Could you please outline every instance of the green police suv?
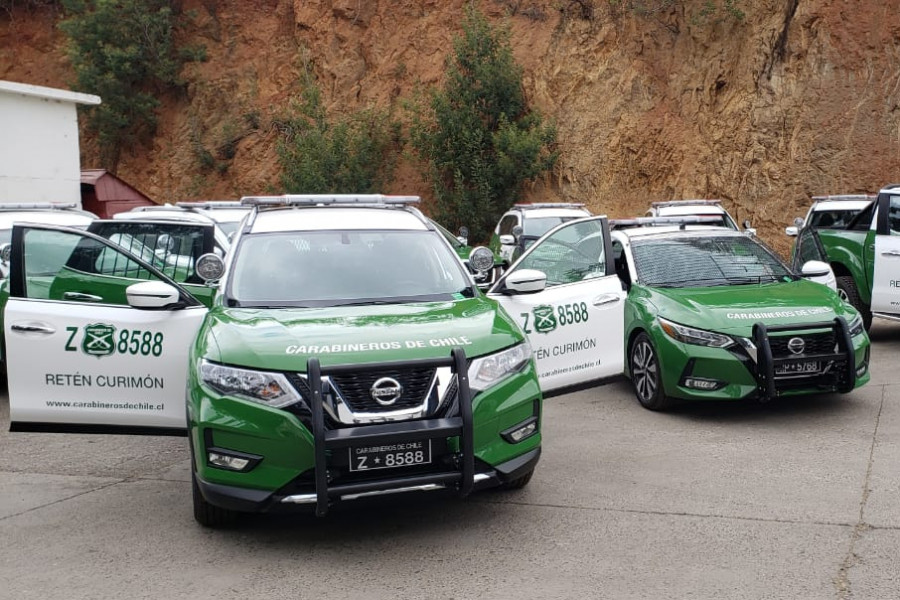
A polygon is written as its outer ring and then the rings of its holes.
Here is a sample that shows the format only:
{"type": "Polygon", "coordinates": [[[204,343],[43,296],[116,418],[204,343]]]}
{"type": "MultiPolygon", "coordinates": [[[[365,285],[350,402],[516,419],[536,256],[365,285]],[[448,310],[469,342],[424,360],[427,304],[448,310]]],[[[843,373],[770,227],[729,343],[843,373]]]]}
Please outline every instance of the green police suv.
{"type": "Polygon", "coordinates": [[[221,526],[243,511],[273,511],[306,506],[323,515],[334,502],[412,491],[451,490],[463,495],[490,486],[521,487],[528,482],[541,453],[541,393],[531,350],[522,330],[495,301],[484,296],[440,232],[412,205],[416,198],[373,196],[288,196],[244,199],[251,208],[224,259],[217,254],[184,255],[181,282],[131,250],[92,233],[51,226],[18,225],[13,234],[3,325],[9,360],[10,417],[12,429],[136,432],[188,432],[191,446],[194,515],[202,525],[221,526]],[[199,299],[188,284],[198,277],[215,293],[199,299]]]}
{"type": "MultiPolygon", "coordinates": [[[[628,289],[624,320],[625,366],[641,405],[654,410],[666,407],[673,399],[696,400],[755,398],[765,400],[784,395],[850,391],[868,381],[869,342],[860,314],[825,285],[803,279],[754,238],[726,228],[682,225],[632,228],[612,232],[616,268],[628,289]]],[[[811,263],[802,270],[812,276],[817,265],[827,272],[828,264],[811,263]]]]}

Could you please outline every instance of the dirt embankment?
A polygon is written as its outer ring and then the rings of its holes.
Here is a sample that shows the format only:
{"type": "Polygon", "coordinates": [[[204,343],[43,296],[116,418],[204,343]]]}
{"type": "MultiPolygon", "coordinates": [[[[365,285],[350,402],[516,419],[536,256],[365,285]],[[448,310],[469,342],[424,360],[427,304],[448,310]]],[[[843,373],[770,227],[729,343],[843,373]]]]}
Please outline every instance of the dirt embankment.
{"type": "MultiPolygon", "coordinates": [[[[593,210],[619,216],[641,213],[652,200],[696,197],[721,198],[738,219],[750,218],[766,240],[783,250],[787,244],[781,229],[805,210],[812,194],[872,191],[900,175],[900,17],[887,3],[863,3],[840,0],[758,0],[741,3],[745,19],[698,19],[703,0],[688,0],[675,9],[646,17],[610,13],[611,2],[545,0],[482,0],[479,5],[494,21],[511,26],[514,51],[525,71],[524,86],[534,105],[558,124],[561,159],[554,173],[531,188],[525,200],[584,200],[593,210]]],[[[278,120],[299,90],[300,70],[310,67],[317,76],[331,112],[338,113],[370,106],[395,106],[425,85],[439,84],[453,35],[458,33],[463,0],[184,0],[180,7],[187,22],[186,41],[205,44],[210,60],[185,67],[186,93],[164,99],[157,136],[150,146],[129,149],[119,166],[119,174],[158,200],[219,198],[271,191],[278,186],[277,155],[278,120]]],[[[0,79],[68,88],[72,78],[53,10],[0,14],[0,79]]],[[[416,164],[403,162],[391,192],[430,194],[416,164]]],[[[96,145],[83,138],[84,166],[95,165],[96,145]]]]}

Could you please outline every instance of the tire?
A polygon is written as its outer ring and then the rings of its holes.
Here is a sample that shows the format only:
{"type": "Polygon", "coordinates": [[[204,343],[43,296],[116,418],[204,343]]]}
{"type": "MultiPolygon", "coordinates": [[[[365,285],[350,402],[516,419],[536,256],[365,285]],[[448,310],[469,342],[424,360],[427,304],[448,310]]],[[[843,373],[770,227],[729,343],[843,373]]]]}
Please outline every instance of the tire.
{"type": "Polygon", "coordinates": [[[859,311],[862,317],[865,329],[868,331],[872,322],[872,315],[869,307],[864,304],[860,297],[858,289],[852,276],[848,275],[844,275],[836,277],[836,283],[838,290],[838,295],[846,302],[850,304],[859,311]]]}
{"type": "Polygon", "coordinates": [[[658,357],[652,341],[647,333],[641,332],[635,339],[629,351],[629,366],[632,382],[637,399],[644,408],[651,410],[662,410],[670,405],[670,400],[664,393],[658,357]]]}
{"type": "Polygon", "coordinates": [[[212,528],[219,528],[226,527],[233,524],[236,520],[238,512],[222,508],[211,504],[205,500],[200,490],[196,480],[196,476],[192,471],[192,494],[193,512],[195,520],[202,526],[212,528]]]}
{"type": "Polygon", "coordinates": [[[518,490],[526,487],[531,480],[535,471],[533,470],[517,478],[504,483],[501,487],[501,489],[506,490],[518,490]]]}

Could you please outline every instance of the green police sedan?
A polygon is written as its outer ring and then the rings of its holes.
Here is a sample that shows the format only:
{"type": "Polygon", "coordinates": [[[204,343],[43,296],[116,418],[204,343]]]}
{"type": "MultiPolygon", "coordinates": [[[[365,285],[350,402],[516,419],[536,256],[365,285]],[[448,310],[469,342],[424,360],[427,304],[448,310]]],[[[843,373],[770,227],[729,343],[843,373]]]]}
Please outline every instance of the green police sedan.
{"type": "Polygon", "coordinates": [[[624,345],[626,374],[631,378],[638,401],[646,408],[657,411],[677,400],[771,399],[777,396],[831,392],[847,392],[868,382],[869,342],[860,314],[824,285],[801,278],[764,246],[742,233],[711,227],[668,227],[629,228],[612,232],[616,269],[628,290],[624,311],[624,345]]]}

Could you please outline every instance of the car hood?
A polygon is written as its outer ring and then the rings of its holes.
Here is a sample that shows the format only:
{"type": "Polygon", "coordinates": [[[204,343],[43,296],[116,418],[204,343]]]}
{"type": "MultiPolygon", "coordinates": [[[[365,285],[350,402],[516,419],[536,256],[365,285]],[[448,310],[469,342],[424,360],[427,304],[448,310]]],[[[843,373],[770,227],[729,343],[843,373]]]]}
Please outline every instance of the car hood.
{"type": "Polygon", "coordinates": [[[650,293],[650,300],[657,309],[657,315],[675,322],[698,328],[749,337],[754,324],[759,322],[769,325],[808,324],[830,321],[839,315],[850,321],[856,316],[855,310],[841,301],[837,294],[823,285],[805,280],[791,282],[759,285],[726,286],[703,288],[653,288],[650,293]]]}
{"type": "Polygon", "coordinates": [[[308,358],[317,356],[323,365],[350,364],[448,357],[452,347],[462,347],[468,357],[485,355],[513,345],[525,339],[520,330],[495,301],[480,297],[472,299],[439,302],[321,308],[291,308],[261,309],[216,307],[209,312],[202,334],[201,353],[213,361],[269,370],[305,372],[308,358]]]}

